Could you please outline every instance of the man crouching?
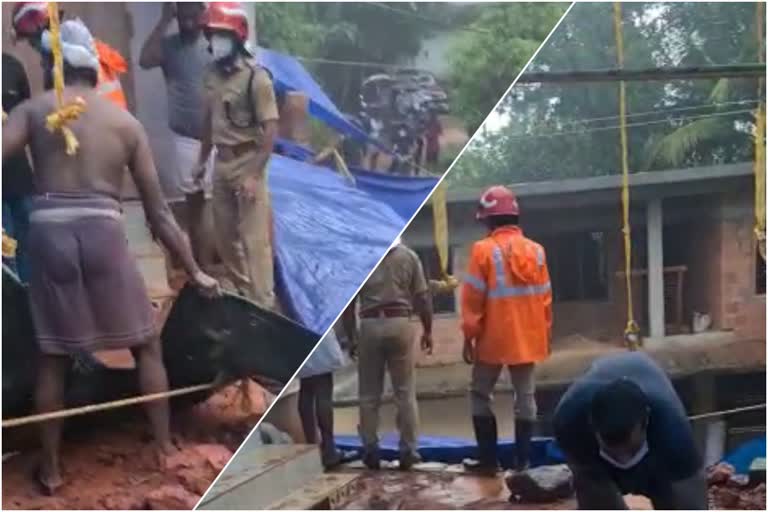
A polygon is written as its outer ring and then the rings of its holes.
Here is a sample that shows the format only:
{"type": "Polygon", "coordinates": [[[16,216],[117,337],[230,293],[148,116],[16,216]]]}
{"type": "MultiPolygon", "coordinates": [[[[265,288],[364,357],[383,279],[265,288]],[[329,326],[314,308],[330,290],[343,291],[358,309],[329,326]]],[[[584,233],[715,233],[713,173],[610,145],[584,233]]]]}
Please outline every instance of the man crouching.
{"type": "MultiPolygon", "coordinates": [[[[64,103],[81,97],[88,105],[80,118],[67,124],[79,142],[78,152],[67,156],[64,137],[46,129],[46,117],[58,107],[52,90],[17,106],[6,122],[2,142],[3,159],[29,146],[35,166],[36,189],[40,195],[33,198],[28,242],[30,266],[29,294],[36,335],[41,352],[35,400],[39,413],[63,409],[65,377],[72,353],[129,348],[135,358],[142,394],[160,393],[168,390],[157,325],[145,285],[128,247],[121,215],[120,199],[125,167],[130,169],[152,229],[166,247],[178,255],[194,283],[209,295],[218,293],[218,282],[198,269],[187,240],[165,204],[144,129],[132,115],[96,94],[99,59],[91,34],[80,20],[70,20],[61,24],[61,41],[64,60],[64,103]]],[[[63,484],[58,459],[61,430],[60,419],[41,424],[42,462],[38,477],[45,491],[52,493],[63,484]]],[[[145,405],[161,462],[171,450],[168,400],[156,400],[145,405]]],[[[50,32],[43,34],[43,64],[47,89],[53,85],[53,64],[50,32]]]]}

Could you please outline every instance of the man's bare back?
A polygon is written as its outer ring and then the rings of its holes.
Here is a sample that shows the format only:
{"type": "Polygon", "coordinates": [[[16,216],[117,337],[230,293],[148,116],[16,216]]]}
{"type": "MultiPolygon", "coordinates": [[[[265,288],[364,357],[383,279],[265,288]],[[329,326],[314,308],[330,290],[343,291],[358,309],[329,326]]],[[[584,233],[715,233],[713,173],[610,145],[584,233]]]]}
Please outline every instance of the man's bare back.
{"type": "Polygon", "coordinates": [[[67,125],[74,133],[79,143],[79,149],[75,155],[66,155],[64,139],[60,132],[50,132],[46,127],[46,117],[56,109],[55,95],[52,91],[35,97],[19,107],[18,114],[27,118],[22,120],[10,118],[5,128],[4,147],[6,138],[15,139],[17,125],[27,122],[26,135],[34,164],[37,189],[39,193],[76,193],[103,194],[119,199],[126,166],[135,171],[137,166],[153,166],[151,162],[137,162],[138,154],[145,153],[140,146],[147,143],[141,124],[129,113],[97,95],[94,90],[83,87],[67,87],[64,91],[65,104],[81,96],[86,102],[86,109],[77,120],[72,121],[67,125]]]}
{"type": "Polygon", "coordinates": [[[83,86],[69,86],[64,88],[64,103],[83,97],[87,107],[80,117],[67,125],[74,133],[79,143],[78,151],[73,155],[66,155],[64,136],[59,132],[49,132],[45,124],[46,117],[56,109],[55,94],[50,91],[24,102],[11,112],[3,128],[2,153],[4,159],[23,150],[28,144],[31,151],[38,193],[105,195],[119,200],[126,166],[130,171],[139,192],[145,213],[154,233],[170,251],[180,259],[194,283],[207,292],[218,293],[218,283],[201,271],[194,259],[187,239],[174,220],[162,193],[157,173],[144,129],[132,115],[97,95],[93,89],[83,86]]]}

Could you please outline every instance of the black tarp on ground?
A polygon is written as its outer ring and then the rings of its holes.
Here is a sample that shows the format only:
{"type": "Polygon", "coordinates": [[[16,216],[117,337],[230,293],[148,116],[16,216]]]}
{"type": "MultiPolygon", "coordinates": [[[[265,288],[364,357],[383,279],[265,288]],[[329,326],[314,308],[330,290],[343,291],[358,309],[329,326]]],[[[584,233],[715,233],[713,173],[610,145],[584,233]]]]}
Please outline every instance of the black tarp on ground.
{"type": "MultiPolygon", "coordinates": [[[[164,359],[171,389],[211,382],[220,374],[232,379],[249,376],[259,376],[285,384],[317,342],[317,335],[283,317],[261,309],[243,298],[229,294],[217,299],[204,299],[192,287],[186,287],[179,295],[162,330],[164,359]]],[[[3,418],[18,417],[32,412],[39,350],[35,338],[26,289],[11,270],[3,266],[2,342],[3,418]]],[[[109,369],[89,354],[84,353],[72,358],[72,365],[67,377],[65,405],[71,407],[120,399],[139,394],[135,369],[109,369]]],[[[205,392],[182,400],[199,400],[207,397],[205,392]]]]}

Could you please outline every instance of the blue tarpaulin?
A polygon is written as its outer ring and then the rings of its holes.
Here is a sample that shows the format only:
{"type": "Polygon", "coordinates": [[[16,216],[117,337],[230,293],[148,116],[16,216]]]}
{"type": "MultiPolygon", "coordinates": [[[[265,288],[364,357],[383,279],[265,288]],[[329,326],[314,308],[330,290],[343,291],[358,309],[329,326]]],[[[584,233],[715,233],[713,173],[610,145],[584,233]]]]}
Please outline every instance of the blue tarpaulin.
{"type": "Polygon", "coordinates": [[[288,139],[282,138],[276,138],[274,146],[274,152],[284,156],[286,156],[299,161],[307,162],[311,161],[315,154],[312,148],[302,144],[297,143],[288,139]]]}
{"type": "MultiPolygon", "coordinates": [[[[435,177],[409,177],[373,172],[358,168],[350,169],[356,180],[356,187],[366,192],[376,199],[387,204],[404,219],[408,220],[414,215],[426,197],[436,185],[439,180],[435,177]]],[[[276,148],[282,155],[303,161],[310,161],[315,154],[312,149],[286,139],[279,139],[276,143],[276,148]]]]}
{"type": "Polygon", "coordinates": [[[357,188],[366,192],[376,199],[387,204],[403,218],[409,220],[416,212],[425,199],[436,185],[439,180],[435,177],[415,177],[395,176],[388,174],[377,173],[359,169],[351,169],[356,181],[357,188]]]}
{"type": "MultiPolygon", "coordinates": [[[[425,462],[439,462],[447,464],[460,464],[464,458],[473,458],[477,456],[477,447],[474,441],[459,438],[439,436],[420,436],[418,440],[418,451],[425,462]]],[[[562,463],[564,461],[552,438],[534,438],[532,441],[531,460],[531,466],[562,463]]],[[[396,460],[399,456],[399,438],[397,434],[391,433],[383,435],[380,439],[380,455],[383,460],[396,460]]],[[[513,467],[514,461],[514,442],[506,440],[499,440],[497,451],[502,467],[507,468],[513,467]]],[[[358,436],[350,435],[336,435],[335,439],[337,447],[344,451],[362,451],[361,441],[358,436]]]]}
{"type": "Polygon", "coordinates": [[[724,461],[734,466],[736,474],[748,474],[751,465],[756,458],[766,458],[766,440],[765,436],[755,438],[740,445],[725,456],[724,461]]]}
{"type": "Polygon", "coordinates": [[[259,63],[272,73],[275,87],[278,92],[291,91],[299,91],[307,95],[309,99],[309,114],[321,120],[339,132],[350,137],[375,144],[383,150],[389,152],[388,148],[372,138],[360,127],[351,122],[342,114],[316,81],[298,60],[291,56],[271,50],[260,48],[258,52],[259,63]]]}
{"type": "Polygon", "coordinates": [[[273,211],[276,284],[281,301],[288,314],[319,335],[325,332],[403,227],[406,221],[386,204],[363,190],[354,188],[341,176],[326,168],[315,166],[274,154],[269,165],[269,184],[273,211]]]}

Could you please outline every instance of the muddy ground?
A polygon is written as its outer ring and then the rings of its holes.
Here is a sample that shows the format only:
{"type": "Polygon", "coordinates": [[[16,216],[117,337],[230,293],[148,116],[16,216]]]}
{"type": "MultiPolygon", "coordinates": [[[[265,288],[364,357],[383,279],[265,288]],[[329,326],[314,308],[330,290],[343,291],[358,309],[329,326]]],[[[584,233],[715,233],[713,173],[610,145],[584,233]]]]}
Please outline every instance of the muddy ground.
{"type": "MultiPolygon", "coordinates": [[[[450,510],[454,509],[477,510],[575,510],[577,506],[575,498],[544,504],[509,503],[509,494],[502,478],[481,478],[455,472],[441,472],[425,471],[406,474],[395,471],[368,472],[364,471],[356,483],[356,492],[338,505],[339,509],[361,510],[365,509],[382,510],[450,510]]],[[[724,510],[764,510],[766,505],[765,483],[754,487],[740,487],[738,483],[725,481],[709,484],[709,508],[724,510]]],[[[626,496],[625,501],[631,510],[653,510],[650,501],[643,496],[626,496]]]]}
{"type": "Polygon", "coordinates": [[[151,449],[148,426],[140,409],[125,412],[116,417],[99,418],[86,426],[71,425],[62,444],[62,464],[66,483],[53,498],[42,495],[34,477],[38,461],[34,429],[4,434],[4,450],[11,446],[18,451],[4,454],[2,473],[2,509],[165,509],[192,508],[265,411],[268,397],[261,388],[252,383],[250,408],[243,407],[238,390],[233,387],[225,388],[200,404],[173,409],[172,422],[173,438],[179,452],[169,459],[167,469],[163,472],[157,465],[151,449]]]}

